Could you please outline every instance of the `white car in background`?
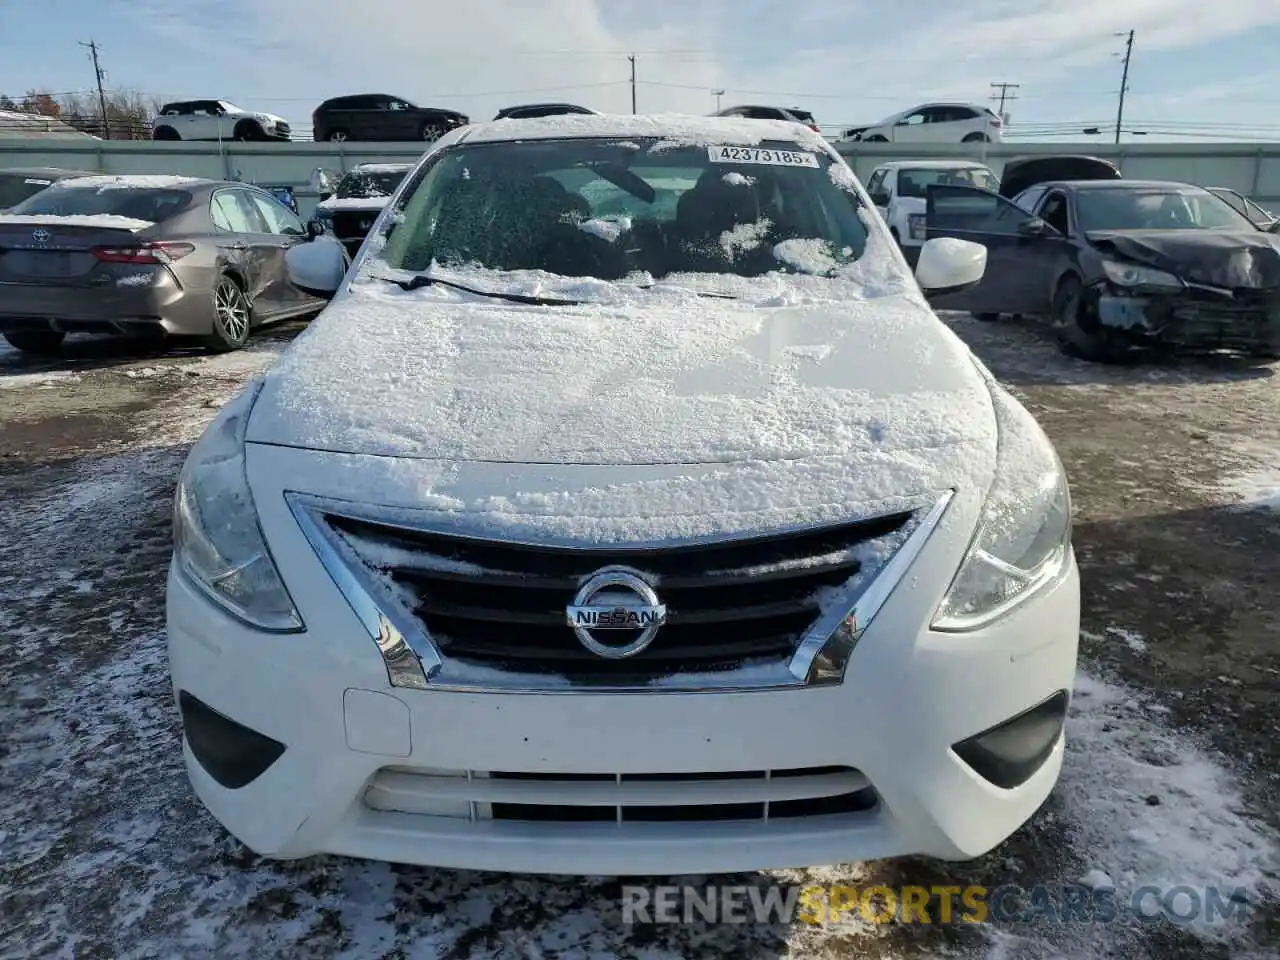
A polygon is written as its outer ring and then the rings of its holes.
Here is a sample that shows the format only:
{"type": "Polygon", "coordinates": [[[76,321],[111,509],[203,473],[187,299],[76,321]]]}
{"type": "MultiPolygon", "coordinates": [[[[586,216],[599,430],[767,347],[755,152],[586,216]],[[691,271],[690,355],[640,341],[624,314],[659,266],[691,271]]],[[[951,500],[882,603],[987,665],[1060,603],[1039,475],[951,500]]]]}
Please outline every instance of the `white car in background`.
{"type": "Polygon", "coordinates": [[[1001,142],[1003,122],[997,114],[985,106],[961,103],[930,103],[908,109],[870,126],[845,130],[841,139],[865,142],[936,143],[1001,142]]]}
{"type": "Polygon", "coordinates": [[[934,184],[953,184],[977,187],[995,192],[999,189],[999,179],[988,166],[974,161],[960,160],[904,160],[884,163],[874,169],[866,184],[868,194],[911,264],[915,263],[926,236],[927,187],[934,184]]]}
{"type": "Polygon", "coordinates": [[[213,141],[224,140],[248,141],[291,140],[291,127],[284,118],[268,113],[246,110],[226,100],[190,100],[163,104],[153,122],[153,140],[213,141]]]}
{"type": "Polygon", "coordinates": [[[1064,762],[1063,727],[1075,675],[1080,600],[1066,475],[1042,429],[929,308],[927,295],[972,287],[985,271],[986,248],[953,238],[926,243],[914,279],[851,170],[821,136],[788,121],[582,115],[470,125],[443,136],[404,182],[349,272],[340,247],[315,239],[286,254],[293,283],[333,301],[268,373],[227,405],[191,451],[178,481],[167,613],[169,663],[192,786],[212,814],[255,852],[279,859],[326,853],[459,868],[596,875],[700,874],[923,854],[961,860],[989,851],[1038,810],[1064,762]]]}

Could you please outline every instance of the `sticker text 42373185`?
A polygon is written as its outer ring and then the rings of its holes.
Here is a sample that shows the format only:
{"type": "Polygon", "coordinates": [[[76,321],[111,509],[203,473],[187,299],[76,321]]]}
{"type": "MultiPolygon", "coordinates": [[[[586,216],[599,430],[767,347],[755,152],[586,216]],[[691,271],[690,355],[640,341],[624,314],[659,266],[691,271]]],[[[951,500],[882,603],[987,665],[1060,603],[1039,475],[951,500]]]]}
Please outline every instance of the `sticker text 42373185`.
{"type": "Polygon", "coordinates": [[[815,168],[819,166],[817,155],[811,152],[800,150],[782,150],[729,146],[709,146],[708,151],[710,161],[714,163],[737,163],[808,167],[815,168]]]}

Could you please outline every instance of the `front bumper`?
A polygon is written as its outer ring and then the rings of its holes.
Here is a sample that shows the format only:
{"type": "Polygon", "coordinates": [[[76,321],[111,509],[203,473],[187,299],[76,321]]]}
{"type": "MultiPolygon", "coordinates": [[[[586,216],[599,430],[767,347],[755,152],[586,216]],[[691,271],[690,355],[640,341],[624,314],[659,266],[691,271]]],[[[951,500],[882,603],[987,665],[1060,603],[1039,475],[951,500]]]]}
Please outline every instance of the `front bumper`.
{"type": "Polygon", "coordinates": [[[1214,291],[1197,288],[1176,292],[1127,290],[1103,281],[1092,290],[1097,318],[1103,327],[1120,332],[1139,345],[1165,345],[1193,350],[1225,349],[1280,354],[1280,291],[1214,291]]]}
{"type": "Polygon", "coordinates": [[[963,743],[1073,688],[1077,648],[1080,588],[1074,562],[1059,581],[987,629],[963,636],[934,633],[927,625],[968,541],[976,515],[976,498],[961,496],[854,649],[843,685],[735,692],[543,693],[392,689],[380,652],[328,576],[279,495],[280,479],[268,495],[255,486],[263,528],[309,631],[292,635],[263,635],[220,613],[180,574],[171,571],[168,596],[169,655],[175,695],[185,694],[253,733],[260,770],[215,776],[184,741],[189,778],[203,803],[235,835],[260,854],[286,859],[328,853],[459,868],[602,875],[696,873],[797,866],[914,854],[964,860],[987,852],[1025,822],[1045,800],[1060,773],[1064,744],[1056,726],[1017,776],[992,773],[963,743]],[[798,816],[694,817],[691,808],[779,789],[781,771],[828,777],[832,767],[866,803],[798,816]],[[657,790],[667,813],[660,819],[556,819],[589,793],[597,807],[657,790]],[[511,817],[502,808],[514,798],[539,815],[511,817]],[[706,782],[707,774],[743,774],[736,787],[706,782]],[[283,746],[274,760],[268,741],[283,746]]]}

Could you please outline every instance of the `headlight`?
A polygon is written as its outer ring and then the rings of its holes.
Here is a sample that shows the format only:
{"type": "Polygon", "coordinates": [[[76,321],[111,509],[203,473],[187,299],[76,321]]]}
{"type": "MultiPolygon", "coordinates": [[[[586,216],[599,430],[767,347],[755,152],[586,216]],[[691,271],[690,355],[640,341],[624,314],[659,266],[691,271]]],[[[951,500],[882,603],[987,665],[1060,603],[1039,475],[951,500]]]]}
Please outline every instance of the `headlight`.
{"type": "Polygon", "coordinates": [[[180,476],[175,497],[174,520],[174,556],[180,570],[214,602],[253,627],[284,633],[300,630],[304,626],[271,558],[262,534],[245,473],[244,438],[248,416],[261,384],[256,384],[226,405],[189,454],[180,476]]]}
{"type": "Polygon", "coordinates": [[[926,239],[927,230],[926,221],[926,215],[922,214],[910,214],[908,217],[909,234],[912,239],[922,240],[926,239]]]}
{"type": "Polygon", "coordinates": [[[1184,287],[1183,281],[1174,275],[1167,272],[1147,267],[1127,264],[1105,259],[1102,264],[1105,274],[1112,283],[1124,287],[1158,287],[1180,289],[1184,287]]]}
{"type": "Polygon", "coordinates": [[[933,625],[935,630],[960,632],[976,629],[999,617],[1060,575],[1070,557],[1071,503],[1065,473],[1057,455],[1033,417],[999,386],[990,383],[999,433],[997,469],[976,532],[963,561],[936,614],[933,625]]]}

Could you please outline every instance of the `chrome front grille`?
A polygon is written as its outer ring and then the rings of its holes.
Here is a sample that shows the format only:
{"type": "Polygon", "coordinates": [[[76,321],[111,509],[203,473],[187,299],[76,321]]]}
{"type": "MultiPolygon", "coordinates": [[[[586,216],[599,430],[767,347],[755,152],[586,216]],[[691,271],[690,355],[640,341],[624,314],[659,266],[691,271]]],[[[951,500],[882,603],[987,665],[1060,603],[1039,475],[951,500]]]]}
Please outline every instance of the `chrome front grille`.
{"type": "Polygon", "coordinates": [[[372,811],[477,820],[644,823],[664,822],[761,821],[860,813],[875,809],[878,799],[866,776],[853,768],[836,766],[815,768],[674,774],[558,774],[431,770],[389,767],[377,772],[364,793],[364,805],[372,811]]]}
{"type": "Polygon", "coordinates": [[[897,510],[840,524],[774,531],[765,535],[659,544],[570,545],[486,539],[458,534],[440,514],[286,493],[286,499],[304,535],[382,654],[391,686],[421,689],[555,693],[671,690],[709,692],[839,684],[857,641],[904,576],[940,522],[955,494],[948,489],[933,500],[902,501],[897,510]],[[667,614],[646,648],[622,659],[588,651],[566,619],[577,592],[602,570],[620,565],[654,588],[667,614]]]}
{"type": "Polygon", "coordinates": [[[902,531],[912,514],[904,512],[851,523],[761,537],[656,548],[561,548],[465,538],[329,514],[326,520],[352,552],[389,581],[447,660],[500,671],[565,678],[582,684],[645,684],[678,674],[733,671],[790,659],[828,597],[881,557],[880,544],[902,531]],[[583,582],[599,569],[619,564],[637,571],[659,592],[669,614],[649,647],[624,660],[606,660],[584,648],[566,622],[565,608],[583,582]]]}

